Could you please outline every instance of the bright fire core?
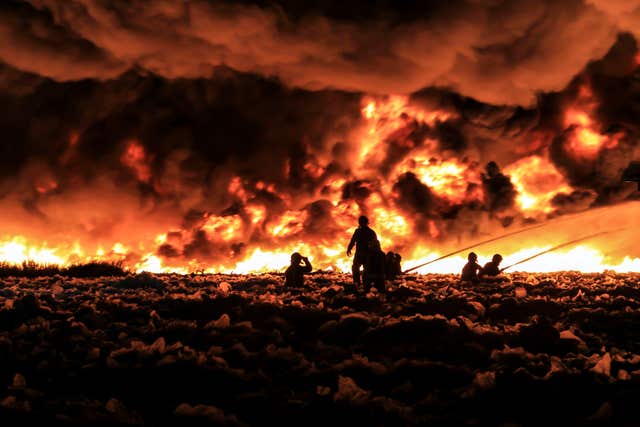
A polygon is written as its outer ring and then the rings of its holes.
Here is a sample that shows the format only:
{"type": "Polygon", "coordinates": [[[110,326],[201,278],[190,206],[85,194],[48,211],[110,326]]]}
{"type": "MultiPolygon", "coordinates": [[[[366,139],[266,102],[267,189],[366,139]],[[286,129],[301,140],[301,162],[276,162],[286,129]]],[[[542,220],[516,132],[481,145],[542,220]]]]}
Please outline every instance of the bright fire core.
{"type": "MultiPolygon", "coordinates": [[[[144,224],[124,224],[120,239],[107,236],[76,237],[69,231],[44,239],[22,233],[4,233],[0,242],[0,261],[10,263],[33,262],[66,265],[94,260],[122,261],[133,271],[190,273],[195,272],[249,273],[280,270],[288,266],[290,253],[296,251],[308,256],[316,269],[349,272],[352,262],[345,252],[359,215],[366,214],[380,239],[383,250],[399,252],[403,257],[403,268],[409,268],[470,243],[511,231],[526,221],[541,223],[558,209],[553,200],[576,191],[550,159],[547,149],[540,150],[539,144],[524,156],[502,165],[502,174],[508,177],[513,187],[513,204],[489,211],[486,206],[493,202],[487,190],[485,165],[471,155],[463,157],[443,148],[436,134],[427,130],[456,117],[455,111],[421,109],[410,104],[406,97],[366,99],[362,107],[361,125],[351,130],[348,154],[352,167],[341,175],[330,171],[327,153],[309,151],[302,172],[309,179],[323,182],[316,194],[298,198],[268,181],[250,182],[238,176],[227,177],[226,185],[230,198],[241,207],[223,214],[205,213],[193,218],[189,225],[164,218],[155,225],[152,217],[144,224]],[[469,215],[468,229],[453,229],[441,216],[428,214],[430,209],[469,215]],[[276,195],[286,204],[275,209],[257,193],[276,195]],[[418,201],[410,207],[402,203],[403,198],[418,201]],[[515,217],[513,225],[504,226],[507,216],[515,217]],[[395,162],[388,163],[389,153],[393,153],[395,162]],[[416,204],[425,210],[417,213],[416,204]]],[[[534,272],[569,270],[596,272],[605,270],[640,271],[640,258],[611,255],[610,245],[600,238],[544,255],[518,266],[515,270],[534,272]]],[[[523,239],[476,249],[481,263],[489,260],[494,252],[502,252],[506,266],[584,234],[584,225],[572,225],[572,233],[559,234],[553,231],[530,233],[523,239]]],[[[596,157],[601,150],[616,149],[618,138],[600,134],[597,126],[587,112],[571,107],[566,114],[566,127],[571,131],[565,147],[579,159],[596,157]]],[[[154,182],[150,155],[138,140],[126,141],[120,160],[139,183],[160,188],[162,182],[154,182]]],[[[420,273],[459,273],[466,260],[466,252],[416,270],[420,273]]],[[[44,177],[36,182],[39,194],[54,192],[57,185],[54,177],[44,177]]],[[[75,135],[70,138],[67,156],[76,148],[79,138],[75,135]]]]}

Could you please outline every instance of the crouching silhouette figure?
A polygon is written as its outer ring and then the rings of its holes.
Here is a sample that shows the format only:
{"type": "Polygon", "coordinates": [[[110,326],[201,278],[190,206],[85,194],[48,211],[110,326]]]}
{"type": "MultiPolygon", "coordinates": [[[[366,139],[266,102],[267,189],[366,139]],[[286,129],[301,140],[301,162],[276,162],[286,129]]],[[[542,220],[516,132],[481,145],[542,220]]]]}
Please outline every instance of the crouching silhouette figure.
{"type": "Polygon", "coordinates": [[[303,256],[297,252],[296,252],[291,255],[291,264],[287,269],[285,273],[285,286],[290,287],[304,287],[304,274],[312,272],[312,266],[308,258],[303,256]]]}
{"type": "Polygon", "coordinates": [[[401,263],[401,254],[390,251],[385,255],[385,275],[387,280],[393,280],[402,274],[401,263]]]}
{"type": "Polygon", "coordinates": [[[380,243],[377,239],[372,241],[371,240],[364,263],[363,282],[365,291],[368,291],[372,285],[380,292],[385,292],[385,275],[386,257],[380,246],[380,243]]]}
{"type": "Polygon", "coordinates": [[[508,281],[509,279],[502,274],[502,270],[498,267],[503,259],[503,257],[499,254],[495,254],[490,262],[486,263],[483,268],[479,272],[479,278],[481,281],[492,282],[508,281]]]}
{"type": "Polygon", "coordinates": [[[482,267],[477,263],[478,258],[476,253],[472,252],[468,256],[468,263],[463,267],[460,280],[464,282],[468,282],[477,283],[479,280],[478,275],[478,271],[482,270],[482,267]]]}

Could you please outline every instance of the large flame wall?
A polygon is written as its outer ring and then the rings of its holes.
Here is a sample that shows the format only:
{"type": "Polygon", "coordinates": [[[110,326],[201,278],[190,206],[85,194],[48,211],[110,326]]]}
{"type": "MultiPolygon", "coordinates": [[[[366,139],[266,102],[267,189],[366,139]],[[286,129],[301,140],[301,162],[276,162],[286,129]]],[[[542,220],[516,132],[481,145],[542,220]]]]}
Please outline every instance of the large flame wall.
{"type": "MultiPolygon", "coordinates": [[[[482,89],[469,83],[484,73],[467,63],[451,65],[450,79],[432,76],[419,85],[417,75],[429,67],[418,63],[415,70],[398,70],[399,64],[381,55],[375,66],[395,71],[397,84],[360,65],[362,81],[341,61],[332,67],[306,68],[322,50],[336,47],[327,39],[275,60],[251,49],[254,39],[226,48],[251,52],[197,67],[186,51],[196,45],[190,36],[211,42],[188,9],[175,10],[175,19],[192,19],[190,26],[177,27],[186,43],[184,56],[162,52],[157,32],[141,39],[137,21],[113,30],[129,48],[113,45],[96,27],[110,25],[120,16],[99,2],[32,1],[18,7],[3,5],[0,14],[16,44],[38,45],[40,39],[25,36],[16,22],[36,22],[62,41],[70,28],[92,46],[59,43],[83,58],[71,74],[68,56],[48,57],[44,48],[20,56],[0,42],[0,99],[4,108],[0,128],[4,141],[0,151],[0,261],[18,263],[26,260],[66,264],[96,259],[121,260],[134,270],[193,272],[252,272],[284,268],[295,250],[309,256],[316,268],[350,271],[347,244],[361,214],[368,215],[385,251],[401,252],[406,268],[455,249],[539,223],[546,226],[476,249],[482,261],[501,251],[506,265],[557,245],[597,231],[618,230],[517,266],[526,271],[576,270],[640,270],[640,256],[634,224],[638,195],[635,184],[622,182],[622,172],[631,160],[640,158],[638,139],[640,110],[639,58],[635,37],[598,26],[598,33],[610,43],[567,55],[567,69],[559,74],[556,60],[547,56],[549,75],[514,74],[493,63],[501,76],[485,77],[482,89]],[[299,56],[310,62],[287,70],[285,64],[299,56]],[[374,94],[377,82],[381,92],[413,92],[409,95],[374,94]],[[52,62],[48,69],[35,59],[38,53],[52,62]],[[87,25],[86,14],[96,14],[95,29],[87,25]],[[294,69],[309,77],[309,83],[289,72],[294,69]]],[[[193,2],[200,19],[213,16],[231,32],[238,30],[232,24],[278,21],[262,9],[245,8],[247,22],[236,21],[238,10],[206,8],[206,2],[193,2]]],[[[466,254],[461,254],[417,271],[459,272],[466,254]]],[[[594,3],[575,17],[592,23],[604,12],[613,20],[620,16],[594,3]]],[[[300,19],[286,34],[300,43],[300,19]]],[[[410,39],[400,30],[392,34],[398,48],[410,39]]],[[[256,35],[282,29],[275,25],[255,27],[256,35]]],[[[148,17],[151,21],[173,9],[167,4],[148,17]]],[[[338,27],[344,36],[362,28],[347,24],[338,27]]],[[[555,5],[559,19],[570,19],[564,6],[555,5]]],[[[346,38],[364,49],[370,39],[346,38]]],[[[144,3],[133,2],[129,6],[148,12],[144,3]]],[[[269,40],[279,50],[282,34],[269,40]]],[[[489,61],[484,50],[475,59],[489,61]]],[[[314,21],[310,35],[323,25],[314,21]]],[[[575,33],[582,24],[565,27],[575,33]]],[[[471,47],[459,48],[469,56],[471,47]]]]}

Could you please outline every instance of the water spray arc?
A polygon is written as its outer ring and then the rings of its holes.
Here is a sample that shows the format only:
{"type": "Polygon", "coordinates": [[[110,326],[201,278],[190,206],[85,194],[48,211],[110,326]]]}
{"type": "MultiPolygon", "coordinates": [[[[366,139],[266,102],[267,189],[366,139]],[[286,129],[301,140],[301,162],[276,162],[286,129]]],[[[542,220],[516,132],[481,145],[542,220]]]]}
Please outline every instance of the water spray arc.
{"type": "Polygon", "coordinates": [[[622,229],[610,230],[596,233],[576,239],[566,242],[543,251],[526,258],[501,269],[499,270],[502,272],[513,267],[524,263],[534,259],[538,257],[555,251],[563,248],[571,246],[584,241],[605,235],[619,232],[627,230],[623,227],[622,229]]]}

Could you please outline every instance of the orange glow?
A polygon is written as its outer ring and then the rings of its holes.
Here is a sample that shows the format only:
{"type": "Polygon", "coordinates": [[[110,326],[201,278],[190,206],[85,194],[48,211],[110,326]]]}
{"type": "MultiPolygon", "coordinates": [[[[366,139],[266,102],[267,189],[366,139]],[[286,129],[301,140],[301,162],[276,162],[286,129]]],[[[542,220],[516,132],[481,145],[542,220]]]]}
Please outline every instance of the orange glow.
{"type": "MultiPolygon", "coordinates": [[[[553,252],[546,254],[508,270],[508,272],[533,272],[544,273],[570,270],[588,273],[602,272],[606,270],[614,271],[623,273],[628,272],[640,271],[640,258],[625,257],[622,261],[615,263],[608,261],[606,256],[599,249],[589,245],[579,245],[564,251],[553,252]]],[[[459,273],[462,267],[467,261],[465,256],[461,254],[415,270],[420,274],[435,273],[459,273]]],[[[507,254],[503,254],[504,258],[501,265],[505,267],[550,248],[552,246],[540,246],[525,249],[507,254]]],[[[441,254],[435,252],[406,264],[407,266],[420,264],[436,258],[441,254]]],[[[479,261],[481,265],[491,260],[492,253],[476,250],[479,256],[479,261]]]]}
{"type": "MultiPolygon", "coordinates": [[[[361,112],[367,123],[366,130],[360,138],[357,159],[359,167],[365,167],[369,164],[378,163],[387,143],[386,139],[395,132],[401,131],[410,122],[432,125],[439,121],[444,121],[452,117],[451,113],[439,110],[427,111],[409,105],[407,96],[392,96],[384,99],[366,99],[361,112]]],[[[399,141],[408,143],[410,141],[399,141]]]]}
{"type": "Polygon", "coordinates": [[[37,180],[40,181],[36,183],[36,191],[41,194],[45,194],[58,188],[58,184],[54,179],[50,178],[44,178],[37,180]]]}
{"type": "Polygon", "coordinates": [[[369,101],[365,107],[363,109],[363,116],[367,119],[373,119],[376,112],[376,103],[373,101],[369,101]]]}
{"type": "MultiPolygon", "coordinates": [[[[294,250],[309,256],[316,269],[350,272],[352,259],[345,255],[345,243],[349,237],[346,233],[337,241],[313,244],[298,242],[273,249],[255,247],[241,259],[233,262],[200,263],[195,261],[180,265],[166,264],[161,257],[153,253],[144,255],[130,266],[135,272],[147,271],[156,273],[173,272],[185,274],[193,271],[235,273],[248,273],[281,270],[289,264],[290,255],[294,250]]],[[[640,271],[640,258],[625,257],[617,262],[612,262],[602,250],[591,244],[581,244],[574,247],[547,254],[518,266],[510,271],[537,272],[548,272],[566,270],[577,270],[585,272],[599,272],[610,270],[619,272],[640,271]]],[[[60,247],[53,248],[45,243],[37,245],[30,242],[24,237],[18,236],[0,241],[0,260],[15,265],[29,260],[44,264],[66,265],[94,260],[115,261],[123,259],[121,255],[132,249],[118,242],[108,254],[100,248],[92,255],[83,251],[77,244],[66,248],[60,247]]],[[[376,228],[384,248],[394,243],[389,237],[396,233],[412,239],[411,225],[405,219],[380,209],[374,214],[387,219],[387,223],[376,228]]],[[[403,267],[408,268],[439,257],[445,252],[431,249],[428,245],[419,245],[403,254],[403,267]]],[[[459,254],[415,271],[419,273],[458,273],[466,261],[466,254],[459,254]]],[[[550,248],[552,243],[503,253],[503,267],[550,248]]],[[[490,260],[493,250],[476,249],[482,263],[490,260]]],[[[436,237],[440,232],[434,222],[429,222],[429,233],[436,237]]],[[[157,243],[166,241],[164,236],[156,236],[157,243]]]]}
{"type": "Polygon", "coordinates": [[[54,248],[48,248],[46,242],[39,246],[33,245],[27,242],[27,239],[21,236],[17,236],[10,239],[0,242],[0,259],[4,262],[15,264],[22,263],[28,261],[33,261],[42,264],[63,264],[65,261],[64,257],[56,255],[58,251],[54,248]]]}
{"type": "MultiPolygon", "coordinates": [[[[258,181],[230,175],[215,190],[226,194],[228,204],[208,208],[217,212],[233,212],[225,215],[207,211],[207,202],[193,203],[193,215],[185,222],[182,216],[145,223],[148,229],[126,233],[95,233],[101,220],[88,211],[86,223],[47,241],[20,233],[0,236],[0,261],[18,263],[29,260],[64,265],[92,260],[123,261],[130,270],[157,272],[223,272],[246,273],[280,270],[289,265],[291,253],[297,251],[309,257],[316,269],[349,272],[352,260],[346,254],[346,246],[356,226],[359,215],[367,215],[385,251],[393,250],[402,253],[405,269],[450,251],[460,243],[459,236],[451,235],[448,221],[428,212],[417,213],[398,205],[394,184],[403,174],[411,173],[437,197],[438,209],[474,216],[467,223],[480,234],[500,231],[502,226],[491,222],[490,214],[482,209],[485,198],[481,166],[486,160],[473,153],[459,153],[443,150],[432,127],[453,117],[453,113],[439,110],[430,111],[410,104],[407,97],[369,98],[362,104],[360,125],[349,134],[352,139],[341,164],[325,153],[316,152],[310,144],[308,161],[304,166],[305,175],[319,184],[295,191],[284,190],[267,178],[258,181]],[[472,202],[474,207],[468,213],[465,205],[472,202]],[[88,232],[83,239],[73,232],[88,232]],[[234,210],[224,210],[233,204],[234,210]]],[[[558,194],[574,191],[563,176],[545,155],[535,155],[501,166],[517,189],[517,217],[542,219],[553,212],[552,199],[558,194]]],[[[524,271],[547,271],[570,268],[591,271],[640,269],[640,260],[631,258],[612,262],[606,255],[606,248],[581,244],[562,252],[545,255],[517,268],[524,271]]],[[[565,124],[573,129],[568,148],[577,155],[597,153],[610,145],[615,138],[600,134],[593,115],[592,96],[587,87],[580,91],[580,101],[566,111],[565,124]]],[[[126,144],[120,160],[142,183],[151,181],[151,157],[140,142],[131,139],[126,144]]],[[[552,234],[529,243],[526,249],[518,248],[503,252],[506,263],[548,248],[552,234]]],[[[465,253],[417,270],[423,272],[458,273],[465,262],[465,253]]],[[[37,192],[51,198],[56,196],[57,178],[41,173],[34,181],[37,192]]],[[[491,252],[477,251],[482,259],[490,257],[491,252]]],[[[117,214],[107,226],[124,219],[117,214]]]]}
{"type": "Polygon", "coordinates": [[[270,234],[275,237],[291,236],[302,231],[307,216],[306,212],[287,211],[276,221],[272,222],[267,225],[267,229],[270,234]]]}
{"type": "Polygon", "coordinates": [[[228,185],[228,193],[236,196],[243,201],[246,201],[248,196],[240,177],[233,177],[230,181],[228,185]]]}
{"type": "Polygon", "coordinates": [[[251,219],[250,220],[252,224],[256,225],[261,223],[265,220],[267,212],[266,208],[260,205],[256,205],[249,204],[245,208],[249,215],[251,219]]]}
{"type": "Polygon", "coordinates": [[[571,132],[568,134],[567,147],[569,152],[580,158],[592,160],[596,158],[602,149],[611,149],[618,145],[620,136],[618,135],[611,137],[600,133],[599,126],[592,117],[598,106],[588,85],[582,85],[579,89],[578,98],[575,105],[566,110],[564,118],[564,124],[565,128],[571,128],[571,132]]]}
{"type": "Polygon", "coordinates": [[[148,157],[143,146],[138,142],[134,140],[129,142],[125,151],[121,158],[122,163],[130,168],[136,175],[139,180],[143,182],[149,182],[151,178],[151,172],[150,167],[147,163],[148,157]]]}
{"type": "Polygon", "coordinates": [[[373,209],[372,212],[377,224],[379,224],[377,231],[382,247],[389,247],[393,246],[394,242],[400,239],[410,239],[412,232],[412,227],[409,222],[404,216],[380,206],[373,209]]]}
{"type": "Polygon", "coordinates": [[[618,145],[619,141],[620,135],[615,135],[611,137],[600,134],[588,128],[580,128],[579,126],[569,138],[568,145],[570,151],[576,155],[584,158],[595,159],[600,151],[604,148],[610,149],[618,145]]]}
{"type": "Polygon", "coordinates": [[[408,172],[413,172],[419,178],[421,182],[427,186],[436,194],[444,198],[452,204],[461,203],[467,201],[476,200],[481,201],[483,198],[482,192],[467,192],[470,183],[480,185],[482,181],[480,173],[477,169],[454,160],[437,160],[433,157],[427,158],[426,156],[416,155],[400,164],[397,170],[398,175],[408,172]]]}
{"type": "Polygon", "coordinates": [[[510,177],[511,181],[518,191],[517,202],[521,210],[529,214],[550,213],[553,209],[550,203],[554,196],[560,193],[569,193],[574,190],[567,184],[565,179],[552,163],[546,159],[539,156],[530,156],[514,163],[505,168],[504,173],[510,177]]]}
{"type": "Polygon", "coordinates": [[[80,134],[77,132],[72,132],[69,139],[69,143],[70,147],[73,147],[77,145],[79,141],[80,137],[80,134]]]}
{"type": "Polygon", "coordinates": [[[310,176],[317,179],[317,178],[321,177],[325,170],[324,168],[315,163],[309,162],[304,165],[304,169],[308,174],[310,176]]]}
{"type": "Polygon", "coordinates": [[[440,235],[441,234],[437,226],[433,220],[429,220],[429,233],[432,238],[437,239],[440,235]]]}
{"type": "Polygon", "coordinates": [[[230,216],[219,217],[215,216],[210,216],[202,227],[207,233],[212,241],[213,240],[232,241],[241,229],[243,225],[242,219],[237,215],[230,216]]]}
{"type": "Polygon", "coordinates": [[[590,127],[592,124],[592,120],[585,112],[573,109],[569,109],[566,113],[565,118],[565,126],[568,127],[572,125],[576,125],[582,127],[590,127]]]}

